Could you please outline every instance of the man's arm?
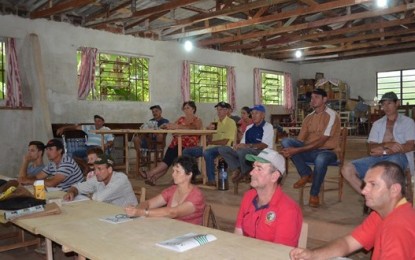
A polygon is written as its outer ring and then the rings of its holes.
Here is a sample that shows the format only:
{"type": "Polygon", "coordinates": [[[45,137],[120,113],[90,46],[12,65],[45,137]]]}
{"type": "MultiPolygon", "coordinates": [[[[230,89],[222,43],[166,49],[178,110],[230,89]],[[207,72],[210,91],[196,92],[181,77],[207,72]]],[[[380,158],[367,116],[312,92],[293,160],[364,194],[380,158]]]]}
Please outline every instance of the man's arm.
{"type": "Polygon", "coordinates": [[[78,195],[78,191],[76,187],[72,186],[68,189],[68,190],[66,194],[64,195],[63,199],[67,201],[71,201],[78,195]]]}
{"type": "Polygon", "coordinates": [[[46,187],[55,187],[57,186],[66,179],[66,176],[62,174],[57,173],[57,174],[48,178],[46,178],[44,182],[46,187]]]}
{"type": "Polygon", "coordinates": [[[293,260],[306,260],[310,259],[317,260],[330,259],[334,257],[345,256],[363,247],[362,245],[350,235],[345,236],[333,241],[322,247],[311,250],[310,249],[296,248],[290,251],[290,258],[293,260]]]}
{"type": "Polygon", "coordinates": [[[290,157],[296,154],[308,151],[317,149],[325,144],[325,142],[331,137],[329,136],[323,136],[317,140],[313,141],[302,147],[289,147],[282,149],[282,152],[283,156],[288,157],[290,157]]]}
{"type": "Polygon", "coordinates": [[[20,184],[25,185],[31,185],[37,180],[41,180],[46,179],[48,175],[43,171],[42,171],[35,176],[27,176],[27,175],[26,171],[24,176],[20,176],[19,174],[18,180],[20,184]]]}
{"type": "Polygon", "coordinates": [[[20,167],[19,171],[18,178],[26,177],[27,175],[27,169],[29,165],[29,158],[27,153],[23,158],[23,161],[20,167]]]}

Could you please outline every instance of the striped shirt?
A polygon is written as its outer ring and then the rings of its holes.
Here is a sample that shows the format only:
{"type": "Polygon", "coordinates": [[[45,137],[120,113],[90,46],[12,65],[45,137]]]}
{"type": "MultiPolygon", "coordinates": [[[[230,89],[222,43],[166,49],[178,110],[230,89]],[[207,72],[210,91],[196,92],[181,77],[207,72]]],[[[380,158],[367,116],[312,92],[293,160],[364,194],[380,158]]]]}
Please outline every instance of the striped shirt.
{"type": "MultiPolygon", "coordinates": [[[[96,134],[89,131],[93,130],[97,130],[95,127],[95,125],[82,125],[82,131],[84,131],[87,135],[87,140],[86,145],[91,146],[91,145],[96,146],[101,146],[101,134],[96,134]]],[[[109,142],[114,140],[114,136],[111,134],[104,134],[104,142],[105,144],[109,142]]],[[[112,130],[109,128],[104,126],[99,129],[100,130],[112,130]]]]}
{"type": "Polygon", "coordinates": [[[60,163],[56,164],[50,161],[43,170],[49,177],[58,174],[64,175],[66,178],[60,183],[56,187],[60,188],[65,191],[70,188],[74,184],[83,181],[83,176],[82,172],[76,162],[70,157],[64,154],[61,159],[60,163]]]}

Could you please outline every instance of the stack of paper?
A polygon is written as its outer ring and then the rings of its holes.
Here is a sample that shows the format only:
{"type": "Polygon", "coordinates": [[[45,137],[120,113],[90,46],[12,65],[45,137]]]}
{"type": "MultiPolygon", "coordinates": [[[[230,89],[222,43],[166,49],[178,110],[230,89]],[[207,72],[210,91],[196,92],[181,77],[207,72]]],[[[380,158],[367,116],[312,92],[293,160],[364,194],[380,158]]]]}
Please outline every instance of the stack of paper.
{"type": "Polygon", "coordinates": [[[183,252],[188,250],[202,245],[208,243],[217,239],[214,235],[208,234],[204,234],[188,233],[188,234],[164,241],[156,244],[156,245],[172,250],[179,252],[183,252]]]}

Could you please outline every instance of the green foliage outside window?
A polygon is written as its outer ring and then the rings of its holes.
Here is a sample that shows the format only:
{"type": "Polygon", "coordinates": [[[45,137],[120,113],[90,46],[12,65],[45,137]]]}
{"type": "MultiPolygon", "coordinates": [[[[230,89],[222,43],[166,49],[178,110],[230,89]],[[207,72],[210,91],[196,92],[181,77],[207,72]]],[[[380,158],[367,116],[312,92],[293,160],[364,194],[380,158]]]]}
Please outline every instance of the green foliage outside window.
{"type": "Polygon", "coordinates": [[[284,81],[284,77],[282,73],[265,72],[261,72],[262,84],[262,100],[263,104],[272,105],[283,105],[283,97],[284,81]]]}
{"type": "Polygon", "coordinates": [[[193,101],[200,103],[216,103],[222,101],[227,101],[227,71],[225,67],[221,67],[205,65],[195,64],[190,64],[190,96],[193,101]]]}
{"type": "Polygon", "coordinates": [[[0,42],[0,100],[4,100],[6,96],[6,79],[5,74],[6,76],[5,67],[5,42],[1,41],[0,42]]]}
{"type": "MultiPolygon", "coordinates": [[[[147,58],[134,57],[112,54],[102,53],[98,53],[97,57],[95,75],[95,87],[90,92],[86,100],[115,101],[149,101],[149,59],[147,58]]],[[[78,50],[78,76],[80,67],[81,53],[78,50]]]]}
{"type": "Polygon", "coordinates": [[[377,72],[377,96],[379,101],[384,93],[392,91],[396,93],[401,102],[402,105],[406,105],[408,103],[411,105],[415,105],[415,69],[411,69],[407,70],[403,70],[383,72],[377,72]]]}

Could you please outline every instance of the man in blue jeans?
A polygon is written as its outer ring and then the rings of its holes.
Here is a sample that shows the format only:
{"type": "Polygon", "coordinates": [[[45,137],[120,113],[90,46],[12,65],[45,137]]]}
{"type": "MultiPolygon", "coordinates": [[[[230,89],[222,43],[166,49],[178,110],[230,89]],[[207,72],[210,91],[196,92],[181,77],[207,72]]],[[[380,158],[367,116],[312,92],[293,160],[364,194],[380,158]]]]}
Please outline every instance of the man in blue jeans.
{"type": "Polygon", "coordinates": [[[413,153],[415,136],[415,125],[414,120],[398,113],[398,108],[400,104],[397,95],[393,92],[387,92],[381,98],[380,103],[385,115],[374,123],[369,134],[368,140],[370,151],[370,156],[352,161],[346,164],[342,170],[342,175],[358,193],[361,193],[362,185],[362,181],[368,169],[373,165],[381,161],[388,161],[396,163],[404,170],[409,166],[412,174],[414,173],[414,157],[413,153]]]}
{"type": "Polygon", "coordinates": [[[307,182],[312,182],[309,201],[309,206],[314,207],[319,207],[319,199],[318,195],[326,174],[328,165],[331,163],[336,162],[337,158],[336,151],[339,147],[340,125],[340,119],[337,112],[326,106],[327,98],[327,94],[325,90],[321,89],[315,89],[311,95],[311,100],[310,105],[315,110],[304,119],[299,135],[296,139],[286,138],[281,141],[283,148],[281,152],[284,157],[291,159],[301,177],[293,186],[295,189],[302,188],[307,182]],[[313,171],[306,163],[314,163],[313,171]]]}
{"type": "Polygon", "coordinates": [[[236,136],[236,126],[235,121],[227,116],[229,108],[228,104],[222,101],[218,103],[215,107],[217,111],[217,115],[219,119],[217,123],[216,122],[217,128],[212,122],[206,129],[211,130],[217,129],[217,133],[212,135],[213,136],[208,136],[208,147],[203,153],[203,148],[200,146],[195,147],[187,148],[183,150],[183,155],[194,157],[201,157],[203,154],[206,164],[206,171],[208,179],[207,186],[216,186],[215,177],[215,166],[214,162],[215,158],[219,155],[218,148],[221,146],[231,146],[235,140],[236,136]]]}

